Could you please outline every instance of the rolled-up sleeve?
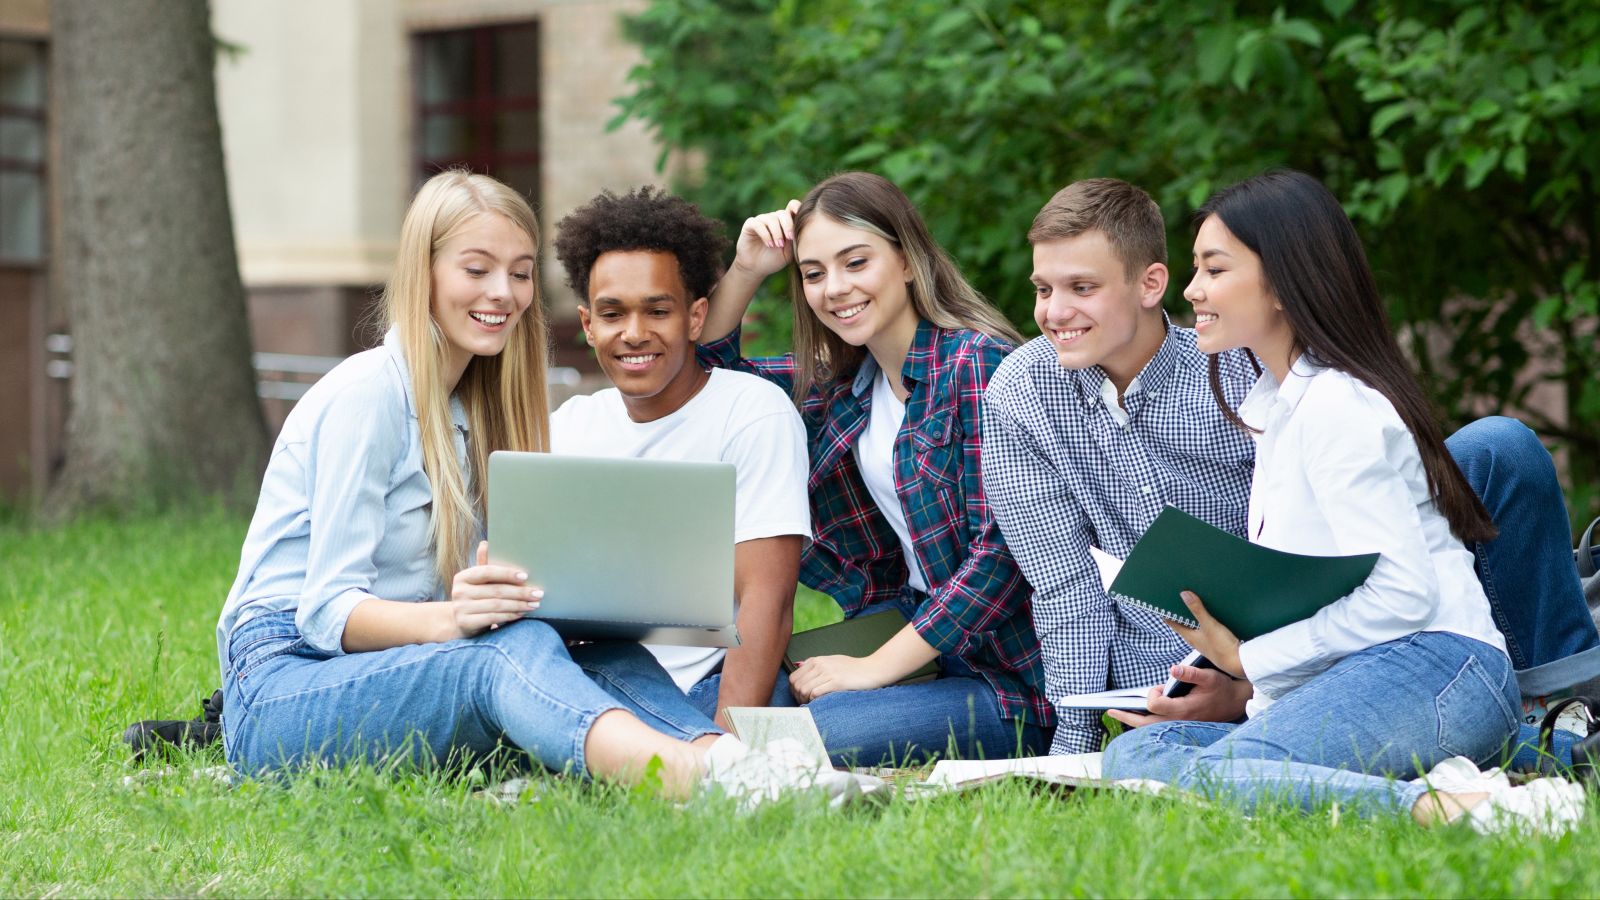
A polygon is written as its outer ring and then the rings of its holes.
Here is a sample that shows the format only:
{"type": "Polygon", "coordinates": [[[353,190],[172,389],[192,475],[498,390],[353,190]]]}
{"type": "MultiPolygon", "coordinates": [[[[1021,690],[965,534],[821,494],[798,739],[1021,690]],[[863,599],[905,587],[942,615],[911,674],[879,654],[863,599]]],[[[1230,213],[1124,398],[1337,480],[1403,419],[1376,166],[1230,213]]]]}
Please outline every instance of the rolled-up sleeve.
{"type": "Polygon", "coordinates": [[[319,651],[342,654],[342,636],[348,616],[358,604],[369,598],[378,570],[374,559],[388,523],[386,500],[396,466],[404,454],[408,423],[405,411],[380,384],[351,386],[326,406],[309,443],[302,448],[307,454],[304,465],[310,522],[305,581],[297,613],[297,624],[308,643],[319,651]]]}
{"type": "Polygon", "coordinates": [[[793,353],[780,356],[749,358],[742,357],[742,327],[735,329],[725,337],[697,346],[697,358],[702,366],[746,372],[757,375],[773,383],[787,392],[793,392],[795,364],[793,353]]]}

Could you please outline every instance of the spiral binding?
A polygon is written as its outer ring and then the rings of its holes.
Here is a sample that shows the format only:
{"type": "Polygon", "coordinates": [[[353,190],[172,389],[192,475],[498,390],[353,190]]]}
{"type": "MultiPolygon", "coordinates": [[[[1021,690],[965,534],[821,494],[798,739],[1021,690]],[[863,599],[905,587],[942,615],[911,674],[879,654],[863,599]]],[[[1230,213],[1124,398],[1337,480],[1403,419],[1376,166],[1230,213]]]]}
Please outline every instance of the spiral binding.
{"type": "Polygon", "coordinates": [[[1119,592],[1108,592],[1109,596],[1116,602],[1137,608],[1151,613],[1165,620],[1175,621],[1195,630],[1199,627],[1198,622],[1191,617],[1177,615],[1168,610],[1153,605],[1119,592]]]}

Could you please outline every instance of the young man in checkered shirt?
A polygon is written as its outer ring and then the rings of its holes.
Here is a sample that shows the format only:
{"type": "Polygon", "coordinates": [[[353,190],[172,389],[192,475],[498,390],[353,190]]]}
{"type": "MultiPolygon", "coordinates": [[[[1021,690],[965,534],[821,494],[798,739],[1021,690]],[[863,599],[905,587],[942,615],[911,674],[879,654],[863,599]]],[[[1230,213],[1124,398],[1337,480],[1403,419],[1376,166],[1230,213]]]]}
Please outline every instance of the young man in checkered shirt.
{"type": "MultiPolygon", "coordinates": [[[[1034,590],[1031,615],[1044,652],[1047,697],[1056,704],[1066,695],[1160,683],[1189,649],[1155,614],[1117,604],[1105,592],[1087,549],[1092,545],[1123,559],[1163,507],[1170,503],[1235,534],[1243,533],[1254,451],[1249,437],[1227,422],[1211,395],[1205,356],[1196,348],[1193,330],[1172,326],[1160,306],[1168,284],[1165,226],[1159,208],[1143,190],[1115,179],[1095,179],[1068,185],[1043,206],[1028,234],[1034,257],[1035,320],[1043,333],[1008,357],[992,378],[983,404],[983,481],[1008,546],[1034,590]]],[[[1250,688],[1212,670],[1192,670],[1180,676],[1198,685],[1188,698],[1153,701],[1151,712],[1177,718],[1233,718],[1241,712],[1250,688]]],[[[1059,709],[1052,753],[1098,751],[1102,737],[1098,713],[1059,709]]],[[[1256,376],[1248,357],[1236,350],[1220,359],[1225,395],[1236,406],[1256,376]]]]}

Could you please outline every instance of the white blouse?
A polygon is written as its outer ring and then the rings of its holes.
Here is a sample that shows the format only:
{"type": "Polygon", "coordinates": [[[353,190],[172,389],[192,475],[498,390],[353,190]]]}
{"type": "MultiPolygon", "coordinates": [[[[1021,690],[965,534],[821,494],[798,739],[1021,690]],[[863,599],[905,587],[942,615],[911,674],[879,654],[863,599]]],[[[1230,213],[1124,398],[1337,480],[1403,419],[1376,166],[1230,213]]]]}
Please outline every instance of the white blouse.
{"type": "Polygon", "coordinates": [[[1506,652],[1475,569],[1473,555],[1453,533],[1431,496],[1417,444],[1392,405],[1381,393],[1342,371],[1317,367],[1301,356],[1280,388],[1271,373],[1264,373],[1240,407],[1240,416],[1260,433],[1248,513],[1249,540],[1264,546],[1309,555],[1348,555],[1377,552],[1380,558],[1366,583],[1313,616],[1242,644],[1240,660],[1257,693],[1252,710],[1304,683],[1352,653],[1421,631],[1445,631],[1474,639],[1506,652]]]}

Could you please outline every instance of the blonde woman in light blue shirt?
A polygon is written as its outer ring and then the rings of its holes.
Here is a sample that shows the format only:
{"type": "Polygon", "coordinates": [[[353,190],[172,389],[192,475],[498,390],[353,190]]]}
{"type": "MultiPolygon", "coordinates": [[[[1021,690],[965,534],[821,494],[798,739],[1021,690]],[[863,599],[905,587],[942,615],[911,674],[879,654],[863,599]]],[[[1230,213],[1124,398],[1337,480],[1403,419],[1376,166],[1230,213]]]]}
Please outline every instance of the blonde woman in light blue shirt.
{"type": "Polygon", "coordinates": [[[216,629],[225,696],[224,741],[229,764],[248,775],[318,764],[401,758],[425,766],[511,742],[547,768],[631,782],[656,758],[667,793],[681,796],[705,780],[748,798],[773,796],[794,785],[838,786],[834,774],[745,748],[693,708],[653,658],[638,644],[606,642],[569,649],[547,624],[523,616],[538,607],[541,593],[523,572],[487,564],[487,545],[479,541],[487,456],[496,449],[543,451],[549,446],[544,378],[547,336],[537,289],[535,218],[525,199],[492,178],[453,171],[436,175],[420,188],[403,221],[396,268],[384,297],[389,330],[382,346],[350,357],[309,390],[290,414],[273,451],[233,585],[216,629]]]}

